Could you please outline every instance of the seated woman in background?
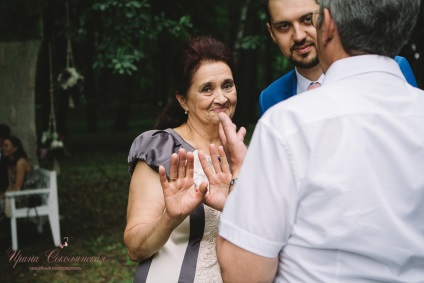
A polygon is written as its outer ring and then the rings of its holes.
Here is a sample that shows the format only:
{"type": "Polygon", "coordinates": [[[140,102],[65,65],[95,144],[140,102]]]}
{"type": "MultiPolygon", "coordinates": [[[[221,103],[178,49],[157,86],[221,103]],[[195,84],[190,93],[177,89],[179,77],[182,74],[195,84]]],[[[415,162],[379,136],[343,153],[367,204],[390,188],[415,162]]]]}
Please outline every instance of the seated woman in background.
{"type": "MultiPolygon", "coordinates": [[[[24,150],[20,139],[14,136],[10,136],[3,139],[2,144],[2,151],[5,158],[8,170],[9,181],[9,185],[6,192],[18,191],[25,187],[27,187],[29,183],[33,181],[34,177],[32,165],[30,163],[24,150]]],[[[8,203],[6,200],[6,205],[5,212],[6,216],[10,217],[10,208],[8,203]]],[[[17,207],[19,207],[22,201],[22,200],[16,203],[17,207]]],[[[0,197],[4,200],[5,196],[4,194],[0,197]]]]}
{"type": "Polygon", "coordinates": [[[207,179],[198,159],[198,151],[202,151],[207,156],[216,152],[209,152],[210,144],[220,146],[218,113],[223,112],[232,117],[236,108],[237,96],[234,79],[235,67],[231,51],[221,42],[209,37],[199,37],[191,40],[178,52],[174,62],[174,75],[176,86],[175,97],[159,116],[155,129],[145,132],[135,139],[130,150],[128,160],[131,179],[127,212],[127,223],[124,235],[124,240],[131,260],[140,262],[136,272],[134,282],[222,282],[220,271],[216,256],[215,245],[218,229],[219,217],[228,192],[219,198],[208,194],[203,199],[201,192],[191,199],[181,197],[177,191],[174,195],[164,195],[158,172],[159,166],[163,165],[171,182],[176,180],[177,172],[169,172],[171,164],[190,162],[194,162],[194,183],[198,186],[207,179]],[[186,159],[185,151],[189,152],[186,159]]]}
{"type": "Polygon", "coordinates": [[[2,145],[3,154],[6,158],[8,170],[9,180],[9,186],[7,191],[17,191],[21,190],[24,186],[26,181],[30,179],[32,171],[32,167],[23,148],[22,144],[19,138],[13,136],[9,136],[4,139],[2,145]]]}

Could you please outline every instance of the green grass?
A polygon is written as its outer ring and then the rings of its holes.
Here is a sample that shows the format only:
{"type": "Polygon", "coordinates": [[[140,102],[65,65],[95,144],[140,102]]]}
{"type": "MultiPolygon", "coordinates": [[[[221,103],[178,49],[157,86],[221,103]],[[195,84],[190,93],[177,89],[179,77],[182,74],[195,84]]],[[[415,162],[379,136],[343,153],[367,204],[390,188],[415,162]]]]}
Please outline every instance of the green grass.
{"type": "MultiPolygon", "coordinates": [[[[61,168],[61,172],[58,177],[59,199],[59,207],[61,218],[61,237],[69,237],[69,246],[59,251],[60,255],[69,257],[76,256],[105,256],[105,261],[94,263],[48,263],[44,252],[54,248],[48,223],[46,223],[42,235],[36,232],[35,224],[29,223],[24,219],[18,221],[19,248],[24,256],[36,256],[40,258],[39,263],[19,263],[14,269],[5,252],[0,257],[0,282],[132,282],[136,263],[129,260],[123,240],[123,234],[125,223],[129,181],[126,164],[127,150],[107,150],[103,147],[98,148],[87,146],[88,147],[71,150],[71,156],[61,159],[59,163],[61,168]],[[83,270],[61,271],[51,270],[33,271],[28,269],[32,266],[78,266],[83,270]]],[[[2,251],[11,246],[9,223],[3,225],[2,233],[7,230],[8,235],[2,235],[2,251]]]]}
{"type": "MultiPolygon", "coordinates": [[[[130,177],[127,170],[127,156],[132,140],[141,132],[148,128],[143,123],[147,124],[151,121],[144,121],[131,125],[133,130],[123,133],[116,133],[104,126],[103,121],[98,133],[90,134],[85,130],[85,124],[81,123],[80,117],[84,117],[78,110],[70,114],[76,121],[69,125],[70,132],[67,143],[70,155],[59,158],[60,172],[58,179],[58,189],[61,232],[61,236],[69,238],[69,246],[60,250],[60,256],[72,257],[81,256],[105,257],[104,262],[56,263],[47,263],[46,251],[54,249],[51,232],[47,218],[42,235],[36,231],[36,225],[24,219],[18,219],[18,244],[22,256],[39,257],[39,262],[27,262],[19,263],[13,268],[14,262],[9,262],[9,258],[6,252],[11,246],[10,220],[3,221],[0,225],[0,282],[132,282],[134,273],[137,263],[130,261],[123,241],[123,233],[126,223],[126,210],[130,177]],[[47,270],[33,271],[29,267],[78,267],[82,270],[47,270]]],[[[47,167],[45,162],[41,161],[41,167],[47,167]]]]}

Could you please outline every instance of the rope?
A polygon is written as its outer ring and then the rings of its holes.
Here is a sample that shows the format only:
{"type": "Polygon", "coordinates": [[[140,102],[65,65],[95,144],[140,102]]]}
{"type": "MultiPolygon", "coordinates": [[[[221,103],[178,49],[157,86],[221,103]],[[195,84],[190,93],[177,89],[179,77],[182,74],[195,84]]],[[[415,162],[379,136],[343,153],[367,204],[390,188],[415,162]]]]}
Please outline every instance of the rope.
{"type": "MultiPolygon", "coordinates": [[[[67,55],[66,64],[66,68],[74,67],[74,61],[70,37],[68,34],[67,45],[67,55]]],[[[66,26],[69,33],[70,25],[69,6],[69,0],[67,0],[66,3],[66,26]]]]}
{"type": "Polygon", "coordinates": [[[55,117],[54,100],[54,94],[53,79],[52,60],[52,52],[51,43],[49,43],[49,61],[50,81],[50,109],[49,126],[49,130],[52,130],[52,133],[56,132],[56,121],[55,117]]]}
{"type": "Polygon", "coordinates": [[[71,41],[68,37],[67,44],[67,53],[66,68],[69,68],[74,67],[74,61],[72,49],[71,42],[71,41]]]}
{"type": "MultiPolygon", "coordinates": [[[[73,68],[75,67],[73,54],[71,40],[69,33],[70,29],[70,17],[69,0],[66,0],[66,27],[68,34],[67,41],[67,45],[66,64],[66,69],[73,68]]],[[[70,94],[68,103],[69,107],[70,108],[74,108],[74,102],[72,97],[70,94]]]]}

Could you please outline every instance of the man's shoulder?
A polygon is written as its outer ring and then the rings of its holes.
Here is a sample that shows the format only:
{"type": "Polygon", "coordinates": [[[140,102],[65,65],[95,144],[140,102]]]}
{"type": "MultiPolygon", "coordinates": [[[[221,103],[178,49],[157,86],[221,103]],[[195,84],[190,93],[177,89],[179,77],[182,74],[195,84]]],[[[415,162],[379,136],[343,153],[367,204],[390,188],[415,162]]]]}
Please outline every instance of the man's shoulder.
{"type": "Polygon", "coordinates": [[[265,89],[261,93],[259,99],[259,106],[261,115],[268,109],[274,105],[296,94],[297,90],[297,79],[295,70],[293,69],[283,76],[278,79],[272,83],[265,89]]]}
{"type": "Polygon", "coordinates": [[[292,81],[297,79],[296,78],[295,69],[293,69],[287,73],[273,82],[266,88],[262,91],[262,94],[271,93],[275,92],[276,91],[281,91],[281,90],[289,87],[296,82],[292,81]]]}

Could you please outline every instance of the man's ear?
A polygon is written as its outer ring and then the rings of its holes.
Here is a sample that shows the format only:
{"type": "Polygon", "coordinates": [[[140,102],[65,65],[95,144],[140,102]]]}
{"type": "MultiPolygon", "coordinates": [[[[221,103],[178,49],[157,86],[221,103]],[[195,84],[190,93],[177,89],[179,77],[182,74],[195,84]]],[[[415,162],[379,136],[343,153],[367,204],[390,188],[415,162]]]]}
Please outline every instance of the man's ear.
{"type": "Polygon", "coordinates": [[[322,42],[326,45],[331,41],[337,33],[337,28],[333,18],[330,12],[326,7],[323,11],[323,19],[321,23],[320,29],[322,29],[321,34],[322,32],[322,42]]]}
{"type": "Polygon", "coordinates": [[[273,34],[272,29],[269,23],[267,21],[266,25],[270,35],[272,39],[275,43],[277,42],[273,34]]]}

